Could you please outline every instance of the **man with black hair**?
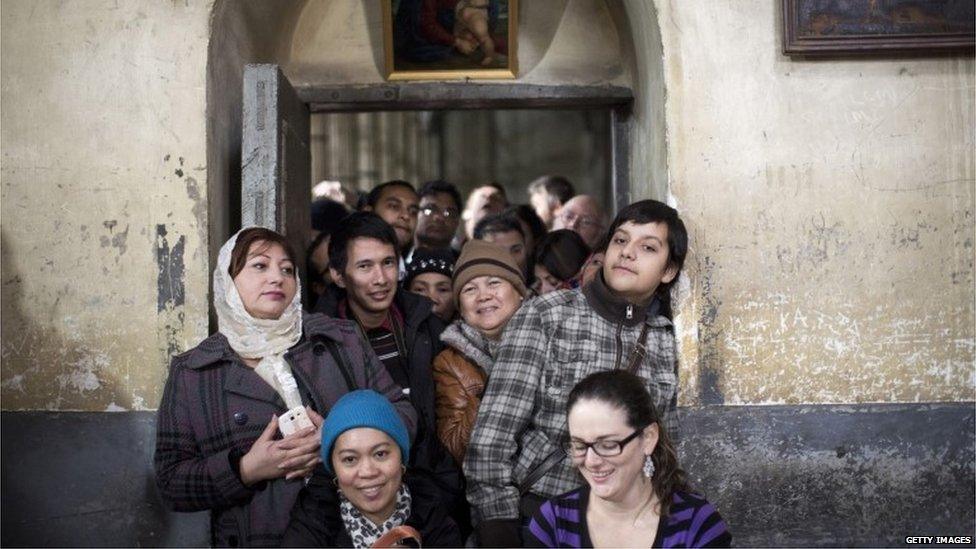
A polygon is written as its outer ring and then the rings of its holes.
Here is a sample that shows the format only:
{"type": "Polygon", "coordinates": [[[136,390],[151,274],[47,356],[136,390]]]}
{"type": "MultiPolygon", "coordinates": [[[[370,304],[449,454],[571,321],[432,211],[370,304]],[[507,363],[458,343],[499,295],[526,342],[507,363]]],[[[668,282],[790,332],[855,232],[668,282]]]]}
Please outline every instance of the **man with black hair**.
{"type": "Polygon", "coordinates": [[[510,210],[483,218],[475,227],[473,235],[475,240],[483,240],[503,247],[511,253],[526,279],[528,279],[528,258],[529,252],[526,245],[526,236],[519,218],[510,210]]]}
{"type": "Polygon", "coordinates": [[[551,227],[555,213],[576,194],[571,182],[562,176],[554,175],[546,175],[536,179],[529,184],[530,202],[538,215],[546,225],[551,227]]]}
{"type": "Polygon", "coordinates": [[[396,233],[398,247],[403,254],[412,247],[419,209],[418,205],[419,199],[416,191],[411,183],[401,180],[391,180],[376,186],[368,193],[363,211],[370,211],[375,213],[392,227],[396,233]]]}
{"type": "Polygon", "coordinates": [[[435,180],[424,183],[419,192],[419,214],[416,227],[414,248],[422,248],[441,249],[450,248],[451,241],[458,229],[462,204],[460,194],[454,184],[441,180],[435,180]]]}
{"type": "Polygon", "coordinates": [[[338,318],[353,320],[358,327],[361,337],[369,344],[393,379],[405,392],[418,415],[418,426],[416,439],[412,447],[409,465],[417,470],[430,475],[442,492],[444,505],[464,505],[462,482],[458,465],[440,443],[436,433],[432,360],[444,348],[439,337],[445,326],[432,311],[432,302],[426,298],[404,291],[398,291],[398,239],[391,226],[373,212],[357,212],[346,217],[340,227],[333,232],[329,244],[329,270],[334,283],[318,300],[315,312],[338,318]]]}

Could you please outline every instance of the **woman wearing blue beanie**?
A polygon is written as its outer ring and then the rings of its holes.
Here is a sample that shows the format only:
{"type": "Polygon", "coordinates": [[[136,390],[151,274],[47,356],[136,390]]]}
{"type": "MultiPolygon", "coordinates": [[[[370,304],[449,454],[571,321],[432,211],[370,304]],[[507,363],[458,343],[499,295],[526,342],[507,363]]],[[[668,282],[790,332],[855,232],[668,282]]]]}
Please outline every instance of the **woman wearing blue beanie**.
{"type": "Polygon", "coordinates": [[[410,440],[406,427],[387,398],[372,390],[358,390],[347,394],[337,401],[322,425],[321,438],[322,467],[317,469],[311,480],[299,497],[282,545],[300,547],[370,547],[385,534],[399,526],[408,526],[420,533],[424,547],[462,546],[457,526],[437,501],[437,492],[427,479],[417,475],[405,474],[404,456],[409,456],[410,440]]]}

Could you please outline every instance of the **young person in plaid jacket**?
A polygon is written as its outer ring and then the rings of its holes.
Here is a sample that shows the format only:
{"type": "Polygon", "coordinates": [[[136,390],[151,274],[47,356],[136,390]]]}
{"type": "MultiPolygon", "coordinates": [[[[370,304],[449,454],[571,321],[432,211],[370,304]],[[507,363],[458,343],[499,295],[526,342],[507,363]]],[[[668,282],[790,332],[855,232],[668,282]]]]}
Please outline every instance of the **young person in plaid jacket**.
{"type": "Polygon", "coordinates": [[[464,464],[468,485],[468,499],[474,510],[480,546],[521,546],[521,524],[544,501],[577,487],[581,483],[577,472],[559,447],[567,435],[565,405],[569,391],[582,379],[595,372],[617,368],[628,369],[644,380],[666,429],[676,435],[675,412],[677,376],[676,350],[672,322],[660,312],[668,309],[669,289],[680,272],[687,252],[687,232],[676,211],[663,203],[647,199],[625,207],[609,228],[610,240],[601,274],[583,288],[553,292],[525,303],[509,322],[478,415],[464,464]]]}

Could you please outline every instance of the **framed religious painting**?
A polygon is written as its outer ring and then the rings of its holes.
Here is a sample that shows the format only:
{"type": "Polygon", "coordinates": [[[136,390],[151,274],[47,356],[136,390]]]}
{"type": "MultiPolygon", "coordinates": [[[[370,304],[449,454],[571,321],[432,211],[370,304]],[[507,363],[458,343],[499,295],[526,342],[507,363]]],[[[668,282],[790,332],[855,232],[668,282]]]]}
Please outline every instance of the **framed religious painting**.
{"type": "Polygon", "coordinates": [[[387,80],[496,79],[511,79],[517,77],[518,0],[380,0],[382,4],[386,74],[387,80]]]}
{"type": "Polygon", "coordinates": [[[910,54],[923,55],[973,52],[976,34],[974,19],[976,3],[972,0],[863,0],[849,1],[827,0],[782,0],[784,41],[783,48],[785,54],[804,56],[900,55],[910,54]]]}

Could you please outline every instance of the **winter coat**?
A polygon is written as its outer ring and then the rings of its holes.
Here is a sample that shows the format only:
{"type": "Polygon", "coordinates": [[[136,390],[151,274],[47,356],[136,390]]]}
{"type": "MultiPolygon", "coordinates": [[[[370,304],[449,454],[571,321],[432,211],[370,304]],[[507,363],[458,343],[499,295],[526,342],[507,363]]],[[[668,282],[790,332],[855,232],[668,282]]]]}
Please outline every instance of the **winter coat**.
{"type": "MultiPolygon", "coordinates": [[[[439,441],[436,434],[435,393],[432,372],[432,360],[444,348],[438,337],[444,330],[444,324],[432,311],[432,303],[427,298],[405,291],[402,287],[397,289],[394,303],[404,320],[404,337],[407,350],[406,367],[410,388],[408,397],[417,414],[417,435],[411,449],[408,467],[427,471],[442,489],[451,501],[459,498],[463,504],[464,490],[459,464],[454,460],[439,441]]],[[[320,297],[316,305],[317,311],[333,316],[338,316],[340,303],[347,298],[345,291],[333,285],[320,297]]]]}
{"type": "Polygon", "coordinates": [[[676,375],[677,359],[672,322],[658,313],[660,306],[656,299],[644,306],[630,304],[610,292],[601,276],[585,288],[553,292],[527,301],[509,322],[491,372],[465,458],[464,467],[468,484],[468,498],[479,521],[513,519],[519,516],[519,485],[550,455],[562,458],[529,488],[530,492],[546,498],[554,497],[579,485],[579,474],[558,446],[567,435],[565,406],[570,390],[581,380],[592,373],[626,367],[643,325],[647,325],[646,351],[634,374],[643,378],[662,419],[663,427],[675,434],[676,375]]]}
{"type": "MultiPolygon", "coordinates": [[[[282,547],[352,547],[352,540],[345,528],[340,514],[339,499],[335,486],[323,469],[319,469],[299,496],[298,501],[292,510],[291,521],[288,526],[282,542],[282,547]]],[[[438,501],[439,493],[427,478],[408,472],[403,478],[411,493],[411,513],[405,524],[414,528],[420,533],[423,547],[462,547],[463,543],[458,527],[448,514],[447,509],[438,501]]]]}
{"type": "MultiPolygon", "coordinates": [[[[231,349],[225,337],[217,332],[189,351],[173,358],[157,417],[155,460],[156,481],[163,498],[177,511],[211,510],[211,543],[216,546],[277,546],[288,522],[290,510],[303,484],[300,480],[275,479],[248,487],[243,484],[235,467],[266,427],[272,416],[286,411],[282,397],[231,349]]],[[[385,395],[395,406],[411,432],[415,432],[415,412],[369,347],[362,345],[353,323],[318,315],[304,315],[303,334],[299,342],[284,355],[299,385],[303,403],[324,416],[338,399],[351,390],[369,387],[385,395]],[[343,364],[337,364],[334,353],[343,364]]]]}
{"type": "Polygon", "coordinates": [[[498,343],[489,340],[461,319],[451,324],[441,335],[441,339],[448,347],[435,358],[433,368],[436,393],[437,429],[440,440],[459,463],[463,461],[488,376],[494,360],[492,354],[497,351],[498,343]]]}

